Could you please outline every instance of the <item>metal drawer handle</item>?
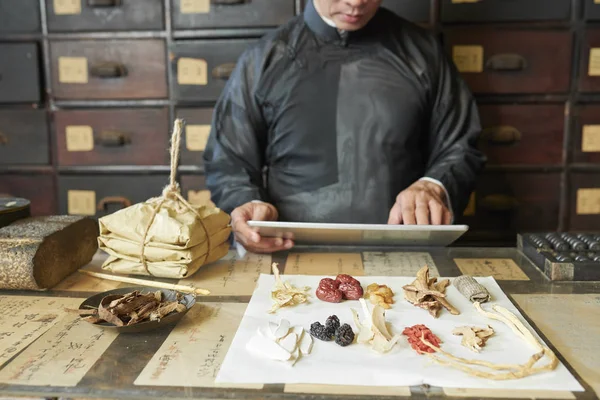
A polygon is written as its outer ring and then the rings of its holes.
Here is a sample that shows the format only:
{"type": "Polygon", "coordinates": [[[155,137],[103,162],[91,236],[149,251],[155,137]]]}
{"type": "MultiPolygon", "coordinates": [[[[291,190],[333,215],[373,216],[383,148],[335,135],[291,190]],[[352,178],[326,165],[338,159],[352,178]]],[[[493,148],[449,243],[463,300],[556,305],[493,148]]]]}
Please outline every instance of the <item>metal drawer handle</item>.
{"type": "Polygon", "coordinates": [[[232,73],[235,68],[236,63],[226,63],[220,65],[213,68],[212,73],[213,78],[217,79],[221,79],[228,80],[232,73]]]}
{"type": "Polygon", "coordinates": [[[88,7],[116,7],[121,5],[121,0],[87,0],[87,3],[88,7]]]}
{"type": "Polygon", "coordinates": [[[517,199],[511,196],[500,194],[495,194],[486,196],[479,201],[479,206],[484,209],[488,211],[495,212],[503,212],[514,211],[518,209],[519,203],[517,199]]]}
{"type": "Polygon", "coordinates": [[[211,0],[211,3],[217,5],[238,5],[243,4],[247,1],[245,0],[211,0]]]}
{"type": "Polygon", "coordinates": [[[130,200],[124,197],[118,196],[108,196],[103,198],[98,202],[97,207],[97,211],[106,211],[106,206],[109,204],[121,204],[124,208],[128,207],[132,204],[130,200]]]}
{"type": "Polygon", "coordinates": [[[496,54],[488,59],[486,63],[486,68],[489,69],[499,71],[517,71],[524,70],[527,66],[527,60],[522,56],[518,54],[496,54]]]}
{"type": "Polygon", "coordinates": [[[99,135],[97,136],[96,141],[97,144],[107,147],[121,147],[127,145],[131,143],[131,139],[129,134],[121,132],[115,131],[101,131],[99,135]]]}
{"type": "Polygon", "coordinates": [[[90,74],[97,77],[102,78],[116,78],[123,77],[127,75],[127,71],[126,67],[122,64],[114,62],[106,62],[93,65],[90,69],[90,74]]]}
{"type": "Polygon", "coordinates": [[[520,141],[522,137],[521,132],[517,128],[510,126],[494,126],[492,127],[484,128],[481,135],[481,139],[487,141],[491,144],[496,145],[509,145],[514,144],[520,141]]]}
{"type": "Polygon", "coordinates": [[[8,137],[4,134],[1,131],[0,134],[0,145],[7,145],[9,141],[8,137]]]}

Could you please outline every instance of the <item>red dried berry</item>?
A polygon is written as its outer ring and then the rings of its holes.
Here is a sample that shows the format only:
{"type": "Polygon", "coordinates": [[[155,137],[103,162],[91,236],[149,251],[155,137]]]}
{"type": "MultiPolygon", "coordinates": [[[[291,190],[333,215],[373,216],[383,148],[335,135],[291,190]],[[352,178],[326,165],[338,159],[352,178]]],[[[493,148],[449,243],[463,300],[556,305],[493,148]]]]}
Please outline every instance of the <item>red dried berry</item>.
{"type": "Polygon", "coordinates": [[[422,337],[427,341],[436,347],[439,347],[441,340],[428,329],[425,325],[420,324],[405,328],[402,333],[408,337],[408,341],[412,348],[420,354],[427,353],[433,353],[436,351],[431,348],[421,341],[422,337]]]}

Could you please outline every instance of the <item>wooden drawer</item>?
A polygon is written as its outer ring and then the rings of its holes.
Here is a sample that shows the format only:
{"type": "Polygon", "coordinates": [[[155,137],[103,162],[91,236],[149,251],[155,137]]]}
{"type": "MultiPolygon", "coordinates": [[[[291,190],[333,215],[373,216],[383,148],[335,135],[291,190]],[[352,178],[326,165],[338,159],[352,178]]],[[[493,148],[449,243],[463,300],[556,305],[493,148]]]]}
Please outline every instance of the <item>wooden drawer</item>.
{"type": "Polygon", "coordinates": [[[130,205],[145,201],[150,198],[160,196],[164,186],[168,184],[169,179],[167,175],[79,175],[75,176],[59,176],[59,206],[60,212],[65,214],[86,215],[100,217],[111,213],[130,205]]]}
{"type": "Polygon", "coordinates": [[[54,32],[89,31],[116,31],[121,30],[125,31],[138,30],[159,30],[163,28],[163,0],[46,0],[49,31],[54,32]]]}
{"type": "Polygon", "coordinates": [[[34,43],[20,43],[16,44],[0,43],[0,103],[28,103],[39,102],[41,97],[40,82],[40,70],[38,66],[38,46],[34,43]]]}
{"type": "Polygon", "coordinates": [[[171,0],[173,9],[173,28],[178,29],[221,28],[256,27],[277,26],[286,22],[294,16],[294,0],[254,0],[250,1],[210,0],[171,0]]]}
{"type": "Polygon", "coordinates": [[[10,197],[19,197],[28,199],[31,204],[31,214],[35,216],[48,215],[53,215],[57,214],[56,203],[56,192],[52,175],[22,175],[12,174],[4,175],[0,174],[0,194],[10,197]]]}
{"type": "Polygon", "coordinates": [[[52,75],[52,86],[54,97],[61,99],[120,99],[163,98],[167,96],[167,85],[165,51],[164,40],[107,40],[87,41],[55,41],[50,44],[52,75]]]}
{"type": "Polygon", "coordinates": [[[182,195],[192,204],[196,204],[203,205],[207,204],[213,206],[215,205],[210,199],[210,192],[206,188],[205,181],[205,177],[202,175],[182,175],[180,181],[181,179],[181,187],[182,195]]]}
{"type": "Polygon", "coordinates": [[[564,105],[480,105],[479,110],[483,130],[479,144],[479,148],[488,156],[488,165],[510,165],[514,164],[529,165],[560,165],[562,160],[564,121],[564,105]]]}
{"type": "Polygon", "coordinates": [[[572,161],[576,163],[589,163],[600,164],[600,105],[584,105],[575,110],[575,116],[574,137],[572,145],[572,161]]]}
{"type": "Polygon", "coordinates": [[[455,0],[441,0],[441,4],[440,17],[443,22],[491,22],[561,20],[566,20],[570,18],[571,10],[571,0],[492,0],[464,2],[458,2],[455,0]]]}
{"type": "Polygon", "coordinates": [[[501,28],[459,28],[446,31],[446,43],[447,49],[471,90],[476,93],[559,93],[569,91],[572,47],[572,36],[568,31],[520,30],[505,30],[501,28]]]}
{"type": "Polygon", "coordinates": [[[0,33],[17,32],[22,33],[40,32],[40,19],[39,0],[0,0],[0,33]]]}
{"type": "Polygon", "coordinates": [[[598,232],[600,225],[600,172],[579,173],[572,173],[570,176],[570,209],[569,230],[576,231],[593,231],[598,232]]]}
{"type": "Polygon", "coordinates": [[[415,22],[427,22],[430,18],[430,0],[383,0],[382,6],[392,11],[405,19],[415,22]]]}
{"type": "Polygon", "coordinates": [[[581,54],[581,65],[579,83],[579,90],[585,92],[600,92],[600,29],[591,29],[586,31],[584,36],[581,54]]]}
{"type": "Polygon", "coordinates": [[[65,110],[57,111],[54,115],[56,130],[58,153],[58,161],[60,165],[166,165],[168,161],[168,144],[169,122],[167,109],[138,109],[112,110],[65,110]]]}
{"type": "Polygon", "coordinates": [[[181,165],[192,165],[199,166],[203,164],[203,154],[211,127],[213,108],[185,108],[177,110],[177,117],[185,120],[185,131],[182,138],[181,157],[181,165]]]}
{"type": "Polygon", "coordinates": [[[27,110],[6,110],[0,110],[0,164],[34,164],[41,165],[50,163],[50,151],[46,111],[37,109],[27,110]]]}
{"type": "Polygon", "coordinates": [[[234,39],[232,40],[207,40],[179,42],[175,44],[170,58],[174,74],[174,92],[176,99],[184,101],[216,101],[221,93],[239,57],[249,45],[256,41],[249,39],[234,39]]]}
{"type": "Polygon", "coordinates": [[[558,221],[560,190],[560,173],[504,172],[487,172],[481,175],[474,194],[474,215],[460,217],[463,223],[468,224],[473,232],[496,232],[500,235],[508,233],[513,234],[524,231],[555,231],[558,227],[558,221]]]}
{"type": "Polygon", "coordinates": [[[587,20],[600,20],[600,3],[599,3],[595,0],[584,0],[584,18],[587,20]]]}

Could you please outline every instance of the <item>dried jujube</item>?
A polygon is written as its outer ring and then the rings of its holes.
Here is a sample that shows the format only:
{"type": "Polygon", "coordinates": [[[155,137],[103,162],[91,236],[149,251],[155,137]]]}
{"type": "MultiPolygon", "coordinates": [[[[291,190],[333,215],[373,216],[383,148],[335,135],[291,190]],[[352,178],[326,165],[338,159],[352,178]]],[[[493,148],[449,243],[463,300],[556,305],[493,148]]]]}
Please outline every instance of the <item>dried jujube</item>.
{"type": "Polygon", "coordinates": [[[357,300],[363,296],[363,290],[359,281],[349,275],[343,274],[339,274],[334,281],[332,278],[325,278],[321,280],[315,294],[320,300],[333,303],[337,303],[342,301],[342,299],[357,300]]]}

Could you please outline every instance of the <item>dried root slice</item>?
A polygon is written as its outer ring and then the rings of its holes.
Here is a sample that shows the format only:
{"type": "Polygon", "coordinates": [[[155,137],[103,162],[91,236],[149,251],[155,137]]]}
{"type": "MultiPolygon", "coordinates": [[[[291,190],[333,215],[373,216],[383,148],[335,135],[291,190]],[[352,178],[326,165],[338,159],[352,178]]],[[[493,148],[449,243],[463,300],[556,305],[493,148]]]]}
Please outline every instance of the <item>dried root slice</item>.
{"type": "Polygon", "coordinates": [[[494,330],[489,326],[486,328],[464,326],[456,328],[452,331],[453,335],[462,336],[461,345],[466,347],[475,352],[480,352],[485,345],[486,341],[494,334],[494,330]]]}
{"type": "Polygon", "coordinates": [[[365,295],[365,297],[369,299],[372,304],[380,306],[385,309],[391,309],[391,304],[395,304],[393,298],[394,294],[392,290],[386,285],[379,285],[376,283],[368,285],[365,295]]]}
{"type": "Polygon", "coordinates": [[[447,279],[437,282],[437,278],[429,278],[429,267],[426,265],[418,271],[415,281],[410,284],[403,287],[405,299],[415,306],[425,309],[435,318],[437,318],[442,308],[446,308],[452,315],[459,315],[461,312],[446,300],[445,290],[450,283],[447,279]]]}
{"type": "Polygon", "coordinates": [[[277,263],[272,263],[272,270],[275,276],[275,284],[271,293],[271,297],[274,303],[268,313],[274,313],[279,309],[283,307],[291,307],[308,301],[308,295],[309,287],[296,288],[288,282],[283,282],[280,277],[277,263]]]}
{"type": "Polygon", "coordinates": [[[478,302],[473,305],[480,313],[489,318],[503,322],[507,325],[520,337],[532,346],[536,348],[537,353],[533,354],[526,363],[512,365],[498,364],[477,360],[470,360],[454,356],[451,354],[442,350],[422,337],[421,341],[426,345],[437,352],[437,354],[427,354],[433,361],[441,365],[453,367],[473,376],[494,380],[506,380],[519,379],[536,374],[554,370],[558,365],[558,360],[555,354],[547,347],[542,345],[526,326],[512,313],[503,307],[495,305],[493,309],[496,313],[486,311],[481,308],[481,304],[478,302]],[[540,366],[534,366],[545,357],[548,358],[548,362],[540,366]],[[471,366],[477,366],[487,368],[488,370],[477,369],[471,366]]]}
{"type": "Polygon", "coordinates": [[[308,355],[312,351],[313,339],[309,334],[305,334],[304,329],[300,326],[290,326],[290,322],[284,319],[279,322],[279,324],[270,322],[268,326],[260,327],[257,332],[246,344],[246,349],[250,352],[260,357],[276,361],[284,361],[287,365],[292,366],[303,356],[308,355]]]}
{"type": "Polygon", "coordinates": [[[361,298],[360,301],[365,317],[361,323],[358,311],[351,309],[354,319],[355,324],[359,332],[357,339],[358,343],[370,344],[373,350],[380,353],[384,353],[389,352],[400,338],[400,334],[392,336],[387,327],[385,320],[385,311],[381,306],[375,305],[371,311],[365,300],[361,298]]]}

